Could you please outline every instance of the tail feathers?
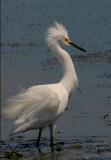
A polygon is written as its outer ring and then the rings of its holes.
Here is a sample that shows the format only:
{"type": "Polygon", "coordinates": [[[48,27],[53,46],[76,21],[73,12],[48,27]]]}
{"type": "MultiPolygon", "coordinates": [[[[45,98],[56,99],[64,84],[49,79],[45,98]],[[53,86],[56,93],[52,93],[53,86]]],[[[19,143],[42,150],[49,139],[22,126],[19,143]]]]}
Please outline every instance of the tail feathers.
{"type": "Polygon", "coordinates": [[[18,119],[14,122],[15,125],[19,125],[23,123],[24,123],[26,115],[24,115],[18,119]]]}
{"type": "MultiPolygon", "coordinates": [[[[25,122],[23,121],[22,123],[22,120],[20,124],[20,120],[18,124],[16,120],[15,122],[15,129],[11,131],[11,135],[13,135],[23,132],[30,130],[39,128],[41,126],[39,125],[41,124],[37,123],[37,119],[35,120],[36,119],[33,120],[29,122],[30,121],[25,122]]],[[[18,118],[18,120],[19,120],[19,119],[18,118]]]]}
{"type": "Polygon", "coordinates": [[[3,110],[2,113],[3,117],[10,119],[12,118],[16,118],[22,113],[23,113],[25,107],[31,104],[30,100],[27,96],[27,92],[23,92],[25,93],[21,93],[9,99],[8,98],[7,105],[3,110]]]}
{"type": "Polygon", "coordinates": [[[9,106],[4,109],[2,113],[3,117],[10,119],[12,118],[16,118],[22,111],[24,107],[24,104],[14,104],[16,105],[12,104],[14,105],[9,106]]]}
{"type": "Polygon", "coordinates": [[[11,131],[11,135],[14,135],[19,133],[24,132],[27,130],[28,130],[29,126],[29,123],[26,123],[22,125],[11,131]]]}

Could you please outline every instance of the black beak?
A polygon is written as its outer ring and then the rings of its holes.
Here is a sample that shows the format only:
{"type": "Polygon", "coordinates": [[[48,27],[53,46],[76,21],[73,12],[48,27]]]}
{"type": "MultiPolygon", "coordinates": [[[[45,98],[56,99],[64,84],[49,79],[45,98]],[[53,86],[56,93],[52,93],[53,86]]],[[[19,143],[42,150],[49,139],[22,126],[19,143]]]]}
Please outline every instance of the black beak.
{"type": "Polygon", "coordinates": [[[74,43],[73,42],[69,42],[70,45],[84,52],[86,52],[86,50],[80,47],[74,43]]]}

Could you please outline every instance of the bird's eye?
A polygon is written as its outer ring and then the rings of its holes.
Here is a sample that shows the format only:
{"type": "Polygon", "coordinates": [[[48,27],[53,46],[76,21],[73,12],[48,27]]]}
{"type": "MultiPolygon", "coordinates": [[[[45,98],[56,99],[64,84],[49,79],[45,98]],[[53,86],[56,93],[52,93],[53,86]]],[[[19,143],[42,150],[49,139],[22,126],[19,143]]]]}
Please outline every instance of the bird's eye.
{"type": "Polygon", "coordinates": [[[68,38],[64,38],[64,41],[68,43],[69,42],[68,38]]]}

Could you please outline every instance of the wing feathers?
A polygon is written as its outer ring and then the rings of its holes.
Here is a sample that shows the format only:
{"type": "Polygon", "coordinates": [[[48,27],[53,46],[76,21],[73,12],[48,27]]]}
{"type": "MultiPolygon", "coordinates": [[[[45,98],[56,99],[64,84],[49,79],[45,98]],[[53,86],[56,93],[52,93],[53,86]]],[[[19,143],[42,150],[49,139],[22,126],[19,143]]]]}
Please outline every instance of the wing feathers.
{"type": "Polygon", "coordinates": [[[43,87],[42,85],[40,86],[32,87],[27,90],[26,91],[15,96],[8,100],[8,106],[4,109],[3,114],[4,112],[5,117],[10,118],[16,118],[15,122],[15,129],[13,132],[13,133],[17,133],[23,131],[27,129],[30,129],[38,126],[39,127],[41,126],[39,125],[44,125],[50,121],[48,120],[54,120],[55,117],[57,117],[58,110],[60,102],[58,97],[57,94],[48,87],[44,85],[43,87]]]}

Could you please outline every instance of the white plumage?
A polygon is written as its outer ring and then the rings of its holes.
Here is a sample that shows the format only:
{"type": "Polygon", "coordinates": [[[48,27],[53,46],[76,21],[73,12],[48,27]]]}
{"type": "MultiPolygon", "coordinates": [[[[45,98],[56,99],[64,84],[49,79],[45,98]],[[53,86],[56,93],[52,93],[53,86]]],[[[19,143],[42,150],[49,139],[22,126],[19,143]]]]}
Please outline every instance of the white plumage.
{"type": "Polygon", "coordinates": [[[63,25],[56,22],[56,23],[47,30],[47,35],[46,40],[49,47],[52,50],[59,61],[61,65],[63,72],[63,76],[61,80],[57,83],[53,84],[47,84],[43,85],[33,86],[22,92],[13,97],[8,100],[8,105],[4,110],[3,112],[6,118],[13,118],[15,119],[14,124],[15,124],[15,128],[12,133],[15,134],[21,132],[28,131],[26,130],[39,129],[40,131],[38,141],[38,146],[41,135],[41,132],[43,128],[48,126],[50,127],[51,135],[51,147],[53,143],[53,131],[55,122],[58,118],[65,110],[67,106],[68,98],[71,93],[77,86],[78,82],[76,74],[73,63],[69,55],[65,50],[60,47],[59,43],[60,41],[67,45],[72,45],[84,51],[86,50],[84,50],[73,43],[70,40],[68,36],[68,32],[67,31],[63,25]]]}
{"type": "Polygon", "coordinates": [[[20,132],[23,132],[27,130],[40,128],[43,127],[47,127],[48,125],[53,123],[57,118],[64,110],[67,104],[68,95],[67,94],[63,87],[59,84],[51,84],[49,85],[42,85],[34,86],[19,94],[15,96],[8,100],[9,105],[7,107],[4,111],[6,117],[9,118],[14,118],[16,119],[14,123],[15,123],[16,128],[13,132],[13,134],[20,132]],[[65,93],[61,95],[61,92],[65,93]]]}

